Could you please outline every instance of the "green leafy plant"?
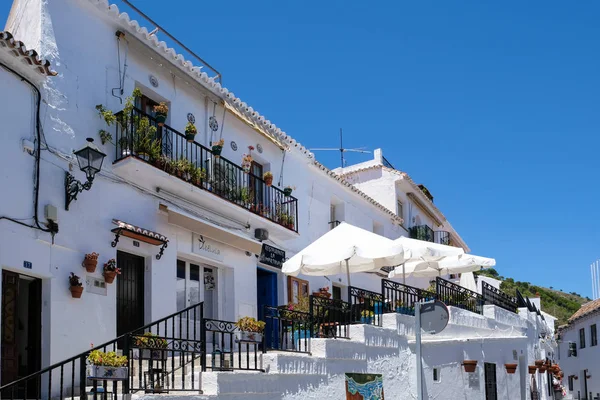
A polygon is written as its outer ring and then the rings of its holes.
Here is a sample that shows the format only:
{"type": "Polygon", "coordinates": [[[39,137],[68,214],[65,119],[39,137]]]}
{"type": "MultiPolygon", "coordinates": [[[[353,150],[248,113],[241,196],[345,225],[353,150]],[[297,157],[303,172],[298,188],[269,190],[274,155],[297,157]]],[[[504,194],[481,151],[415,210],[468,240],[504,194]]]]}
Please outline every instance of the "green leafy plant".
{"type": "Polygon", "coordinates": [[[154,106],[153,109],[155,113],[160,114],[167,115],[169,110],[169,108],[165,102],[160,102],[160,104],[154,106]]]}
{"type": "Polygon", "coordinates": [[[150,125],[149,119],[144,117],[139,120],[136,131],[136,136],[133,144],[135,153],[138,155],[148,155],[151,161],[160,158],[161,148],[161,143],[156,138],[157,127],[150,125]]]}
{"type": "Polygon", "coordinates": [[[90,352],[87,358],[88,363],[95,366],[116,367],[123,367],[127,365],[128,361],[127,356],[121,356],[117,355],[115,351],[107,352],[103,352],[99,350],[94,350],[90,352]]]}
{"type": "Polygon", "coordinates": [[[189,122],[188,122],[185,128],[185,133],[187,134],[191,134],[195,135],[197,133],[197,129],[193,123],[189,122]]]}
{"type": "Polygon", "coordinates": [[[258,321],[254,318],[250,317],[244,317],[239,319],[235,326],[241,331],[245,332],[249,332],[262,333],[266,325],[265,321],[258,321]]]}
{"type": "Polygon", "coordinates": [[[369,318],[373,318],[374,316],[375,315],[373,311],[367,310],[362,310],[361,313],[361,317],[369,318]]]}
{"type": "Polygon", "coordinates": [[[197,186],[200,186],[202,180],[206,179],[206,171],[205,169],[200,167],[196,167],[192,164],[191,163],[189,172],[190,176],[190,181],[197,186]]]}
{"type": "Polygon", "coordinates": [[[100,130],[99,133],[100,138],[103,145],[107,143],[113,143],[113,139],[111,134],[108,132],[104,130],[100,130]]]}
{"type": "Polygon", "coordinates": [[[95,107],[98,112],[100,118],[102,118],[108,126],[110,126],[116,122],[116,117],[111,110],[110,110],[106,108],[101,104],[100,104],[95,107]]]}
{"type": "Polygon", "coordinates": [[[136,336],[134,343],[136,347],[148,348],[163,349],[168,347],[168,343],[166,339],[158,337],[159,336],[150,332],[146,332],[141,336],[136,336]]]}
{"type": "Polygon", "coordinates": [[[79,287],[83,286],[81,280],[80,282],[80,277],[71,272],[69,278],[70,287],[71,286],[75,287],[79,287]]]}

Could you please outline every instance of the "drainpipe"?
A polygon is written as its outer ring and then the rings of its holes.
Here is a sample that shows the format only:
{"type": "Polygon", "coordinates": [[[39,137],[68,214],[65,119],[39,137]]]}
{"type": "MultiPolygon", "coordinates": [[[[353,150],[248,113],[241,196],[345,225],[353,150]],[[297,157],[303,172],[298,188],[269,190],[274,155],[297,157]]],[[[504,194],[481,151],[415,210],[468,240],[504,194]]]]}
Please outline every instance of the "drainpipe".
{"type": "Polygon", "coordinates": [[[209,131],[208,124],[208,99],[209,101],[208,96],[205,96],[204,107],[205,122],[204,133],[204,145],[208,147],[210,147],[210,143],[208,143],[208,129],[209,131]]]}

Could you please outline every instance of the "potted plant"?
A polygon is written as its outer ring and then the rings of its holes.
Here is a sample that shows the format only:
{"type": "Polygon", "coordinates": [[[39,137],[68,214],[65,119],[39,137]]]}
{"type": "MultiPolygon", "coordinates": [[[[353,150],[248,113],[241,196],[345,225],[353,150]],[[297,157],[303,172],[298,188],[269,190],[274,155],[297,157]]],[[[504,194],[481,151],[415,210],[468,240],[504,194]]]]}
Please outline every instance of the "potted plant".
{"type": "Polygon", "coordinates": [[[115,277],[121,273],[121,269],[117,268],[116,261],[115,259],[111,259],[106,263],[104,265],[104,270],[103,274],[104,276],[105,282],[109,284],[113,283],[115,277]]]}
{"type": "Polygon", "coordinates": [[[317,292],[313,292],[313,296],[325,298],[331,298],[331,294],[329,291],[329,287],[327,286],[325,287],[319,288],[317,292]]]}
{"type": "Polygon", "coordinates": [[[547,367],[544,365],[543,365],[538,368],[538,369],[540,373],[542,373],[546,372],[547,367]]]}
{"type": "Polygon", "coordinates": [[[470,373],[471,373],[475,372],[477,365],[477,360],[464,360],[462,364],[465,371],[465,372],[470,373]]]}
{"type": "Polygon", "coordinates": [[[224,144],[224,139],[221,138],[219,141],[215,142],[211,142],[211,146],[212,152],[215,158],[219,158],[221,154],[224,144]]]}
{"type": "Polygon", "coordinates": [[[81,297],[83,290],[83,286],[80,280],[80,277],[76,275],[72,272],[69,277],[70,288],[70,292],[71,292],[73,298],[81,298],[81,297]]]}
{"type": "Polygon", "coordinates": [[[528,370],[529,374],[535,374],[537,369],[537,366],[533,365],[533,367],[531,364],[529,367],[528,365],[528,370]]]}
{"type": "Polygon", "coordinates": [[[284,196],[288,197],[291,196],[292,193],[295,188],[294,186],[288,185],[286,186],[285,186],[283,190],[284,196]]]}
{"type": "Polygon", "coordinates": [[[535,363],[535,365],[538,369],[544,365],[544,360],[536,360],[535,363]]]}
{"type": "Polygon", "coordinates": [[[168,113],[169,108],[165,102],[161,102],[160,104],[156,105],[152,108],[155,113],[155,118],[159,126],[163,126],[166,120],[168,113]]]}
{"type": "Polygon", "coordinates": [[[244,154],[242,158],[242,162],[241,165],[245,173],[249,173],[251,168],[251,165],[253,161],[251,154],[244,154]]]}
{"type": "Polygon", "coordinates": [[[140,158],[146,161],[152,161],[160,157],[161,151],[161,144],[160,140],[156,139],[156,132],[157,130],[155,126],[151,126],[148,118],[141,118],[137,127],[133,144],[135,154],[140,158]]]}
{"type": "Polygon", "coordinates": [[[186,141],[191,143],[194,142],[195,136],[197,134],[197,130],[195,126],[192,122],[188,122],[185,128],[186,141]]]}
{"type": "Polygon", "coordinates": [[[283,318],[283,323],[291,326],[293,330],[289,334],[289,341],[294,344],[296,350],[302,347],[302,341],[310,337],[310,307],[309,296],[298,296],[298,303],[291,302],[280,311],[281,318],[283,318]]]}
{"type": "Polygon", "coordinates": [[[189,172],[190,178],[191,183],[195,185],[196,186],[200,187],[202,183],[202,181],[206,179],[206,171],[205,169],[200,167],[196,167],[192,165],[192,167],[189,172]]]}
{"type": "Polygon", "coordinates": [[[264,330],[266,323],[262,321],[258,321],[251,317],[244,317],[239,319],[235,326],[240,330],[237,333],[238,341],[243,342],[262,342],[262,338],[264,330]]]}
{"type": "Polygon", "coordinates": [[[263,180],[264,180],[266,185],[269,186],[271,186],[273,181],[273,175],[270,171],[263,173],[263,180]]]}
{"type": "Polygon", "coordinates": [[[114,351],[105,353],[99,350],[92,350],[88,356],[87,361],[87,378],[93,380],[127,380],[129,376],[127,367],[128,361],[127,356],[119,356],[114,351]]]}
{"type": "Polygon", "coordinates": [[[364,324],[371,324],[373,320],[374,316],[374,312],[369,310],[362,310],[361,313],[361,323],[364,324]]]}
{"type": "Polygon", "coordinates": [[[94,252],[92,253],[86,254],[83,262],[82,265],[86,270],[89,273],[94,273],[96,269],[99,255],[99,254],[94,252]]]}
{"type": "Polygon", "coordinates": [[[119,140],[118,142],[121,149],[121,151],[122,157],[126,157],[130,155],[131,155],[131,148],[130,141],[126,136],[122,136],[119,140]]]}
{"type": "Polygon", "coordinates": [[[505,368],[508,374],[513,374],[515,373],[517,368],[517,364],[515,363],[506,363],[505,366],[505,368]]]}
{"type": "Polygon", "coordinates": [[[134,336],[134,346],[140,348],[140,359],[147,360],[162,360],[166,359],[166,351],[164,351],[168,346],[167,340],[156,335],[151,332],[146,332],[140,336],[134,336]]]}

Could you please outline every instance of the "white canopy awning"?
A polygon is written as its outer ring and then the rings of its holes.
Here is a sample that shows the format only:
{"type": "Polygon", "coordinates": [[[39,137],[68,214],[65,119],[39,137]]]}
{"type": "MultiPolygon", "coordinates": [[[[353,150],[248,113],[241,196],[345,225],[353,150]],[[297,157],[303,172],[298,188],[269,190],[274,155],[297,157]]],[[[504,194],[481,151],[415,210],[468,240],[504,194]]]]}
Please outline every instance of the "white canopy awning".
{"type": "MultiPolygon", "coordinates": [[[[442,275],[463,273],[476,271],[482,268],[487,268],[495,266],[495,259],[466,254],[462,255],[445,257],[436,261],[409,261],[405,263],[404,268],[406,276],[423,277],[433,277],[442,275]]],[[[389,274],[393,277],[394,270],[389,274]]]]}
{"type": "Polygon", "coordinates": [[[370,272],[379,270],[383,267],[397,265],[404,261],[404,251],[402,245],[384,237],[346,223],[342,223],[322,236],[283,264],[283,272],[294,276],[301,274],[319,276],[333,275],[343,273],[370,272]]]}

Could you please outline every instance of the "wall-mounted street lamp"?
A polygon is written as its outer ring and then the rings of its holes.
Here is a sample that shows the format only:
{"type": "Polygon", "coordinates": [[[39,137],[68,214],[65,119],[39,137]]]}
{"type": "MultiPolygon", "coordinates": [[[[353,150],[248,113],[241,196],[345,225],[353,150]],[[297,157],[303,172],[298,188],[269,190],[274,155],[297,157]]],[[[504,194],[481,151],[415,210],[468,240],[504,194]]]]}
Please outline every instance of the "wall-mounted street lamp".
{"type": "Polygon", "coordinates": [[[65,209],[69,211],[69,204],[73,201],[77,199],[77,195],[84,190],[90,190],[95,174],[101,170],[102,164],[106,154],[102,153],[93,143],[93,138],[87,138],[88,143],[84,148],[74,153],[77,158],[79,166],[81,171],[85,172],[87,180],[84,184],[75,179],[75,177],[68,172],[66,172],[65,181],[65,193],[66,197],[65,202],[65,209]]]}

